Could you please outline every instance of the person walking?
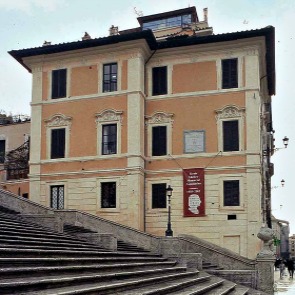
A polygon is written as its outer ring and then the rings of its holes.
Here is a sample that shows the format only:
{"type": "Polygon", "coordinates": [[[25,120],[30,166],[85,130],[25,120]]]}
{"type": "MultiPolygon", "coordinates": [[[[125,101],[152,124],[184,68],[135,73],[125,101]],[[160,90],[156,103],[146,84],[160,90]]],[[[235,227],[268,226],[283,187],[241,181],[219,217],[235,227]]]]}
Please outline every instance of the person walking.
{"type": "Polygon", "coordinates": [[[280,273],[280,277],[282,280],[284,269],[285,269],[285,265],[283,261],[281,260],[279,267],[280,273]]]}
{"type": "Polygon", "coordinates": [[[287,264],[288,271],[291,279],[292,277],[293,279],[294,269],[294,263],[292,259],[288,259],[287,264]]]}

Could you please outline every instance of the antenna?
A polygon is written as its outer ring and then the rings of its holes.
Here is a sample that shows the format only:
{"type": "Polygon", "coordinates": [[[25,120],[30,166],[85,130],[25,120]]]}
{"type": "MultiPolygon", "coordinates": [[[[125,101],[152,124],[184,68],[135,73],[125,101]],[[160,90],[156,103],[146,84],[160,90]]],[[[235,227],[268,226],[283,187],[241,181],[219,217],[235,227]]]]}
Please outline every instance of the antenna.
{"type": "Polygon", "coordinates": [[[133,9],[134,9],[134,13],[139,17],[142,17],[143,16],[143,12],[141,10],[137,10],[135,6],[133,9]]]}

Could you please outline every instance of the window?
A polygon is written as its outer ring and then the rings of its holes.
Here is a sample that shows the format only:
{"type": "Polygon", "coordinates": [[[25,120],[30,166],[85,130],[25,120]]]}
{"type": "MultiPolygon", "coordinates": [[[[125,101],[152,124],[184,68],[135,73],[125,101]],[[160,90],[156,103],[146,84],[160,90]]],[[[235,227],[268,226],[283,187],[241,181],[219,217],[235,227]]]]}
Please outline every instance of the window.
{"type": "Polygon", "coordinates": [[[57,129],[52,129],[51,132],[51,159],[62,158],[66,157],[65,156],[65,128],[61,128],[57,129]]]}
{"type": "Polygon", "coordinates": [[[192,15],[190,14],[185,14],[187,15],[172,16],[174,17],[165,18],[157,20],[150,21],[148,22],[144,22],[142,26],[142,29],[145,30],[152,29],[150,30],[156,31],[162,29],[164,29],[174,27],[178,27],[189,24],[192,22],[192,15]]]}
{"type": "Polygon", "coordinates": [[[103,65],[103,92],[108,92],[117,91],[117,63],[110,63],[112,64],[107,64],[103,65]]]}
{"type": "Polygon", "coordinates": [[[4,140],[0,140],[0,163],[4,163],[5,157],[6,147],[5,149],[6,141],[4,140]]]}
{"type": "Polygon", "coordinates": [[[101,182],[101,208],[116,208],[116,182],[101,182]]]}
{"type": "Polygon", "coordinates": [[[163,67],[154,67],[152,70],[152,95],[160,95],[167,94],[167,67],[165,66],[161,66],[163,67]]]}
{"type": "Polygon", "coordinates": [[[115,154],[117,153],[117,124],[109,124],[107,125],[103,125],[102,128],[102,155],[115,154]]]}
{"type": "Polygon", "coordinates": [[[224,206],[240,206],[240,189],[239,180],[229,180],[223,182],[223,188],[224,206]]]}
{"type": "Polygon", "coordinates": [[[54,99],[66,97],[67,79],[67,70],[65,69],[61,69],[59,70],[53,70],[52,73],[52,99],[54,99]]]}
{"type": "Polygon", "coordinates": [[[62,185],[57,185],[55,186],[51,186],[50,189],[50,207],[54,209],[64,209],[64,186],[62,185]]]}
{"type": "Polygon", "coordinates": [[[152,128],[152,156],[158,156],[167,155],[167,127],[165,126],[156,126],[152,128]]]}
{"type": "Polygon", "coordinates": [[[153,209],[160,208],[166,208],[166,183],[159,183],[157,184],[152,184],[152,207],[153,209]]]}
{"type": "Polygon", "coordinates": [[[227,152],[230,151],[239,151],[239,131],[238,120],[233,120],[229,121],[223,121],[223,151],[227,152]]]}
{"type": "Polygon", "coordinates": [[[236,58],[232,59],[226,59],[222,60],[222,87],[223,89],[236,88],[238,87],[238,59],[236,58]]]}

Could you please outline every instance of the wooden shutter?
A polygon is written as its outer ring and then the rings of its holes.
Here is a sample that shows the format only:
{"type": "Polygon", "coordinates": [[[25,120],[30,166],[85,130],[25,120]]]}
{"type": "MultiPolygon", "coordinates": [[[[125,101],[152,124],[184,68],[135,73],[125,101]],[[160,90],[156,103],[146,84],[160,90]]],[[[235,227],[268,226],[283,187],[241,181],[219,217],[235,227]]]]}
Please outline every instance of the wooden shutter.
{"type": "Polygon", "coordinates": [[[65,129],[63,128],[61,129],[53,129],[51,133],[51,157],[52,159],[59,158],[64,158],[65,156],[65,129]]]}
{"type": "Polygon", "coordinates": [[[167,155],[167,127],[165,126],[157,126],[152,128],[152,156],[158,156],[167,155]]]}
{"type": "Polygon", "coordinates": [[[240,195],[239,184],[239,180],[232,180],[230,181],[224,181],[223,185],[224,191],[224,206],[240,206],[240,195]]]}
{"type": "Polygon", "coordinates": [[[160,95],[167,94],[167,67],[165,66],[163,67],[156,67],[152,69],[152,81],[153,85],[152,90],[152,95],[160,95]]]}
{"type": "Polygon", "coordinates": [[[231,121],[223,121],[223,151],[239,151],[239,131],[238,120],[235,120],[231,121]]]}
{"type": "Polygon", "coordinates": [[[223,89],[236,88],[238,87],[238,59],[234,58],[236,59],[228,59],[222,60],[222,87],[223,89]]]}
{"type": "Polygon", "coordinates": [[[52,73],[52,99],[66,97],[66,93],[67,83],[66,84],[67,76],[67,71],[66,69],[62,69],[60,70],[54,70],[52,73]]]}

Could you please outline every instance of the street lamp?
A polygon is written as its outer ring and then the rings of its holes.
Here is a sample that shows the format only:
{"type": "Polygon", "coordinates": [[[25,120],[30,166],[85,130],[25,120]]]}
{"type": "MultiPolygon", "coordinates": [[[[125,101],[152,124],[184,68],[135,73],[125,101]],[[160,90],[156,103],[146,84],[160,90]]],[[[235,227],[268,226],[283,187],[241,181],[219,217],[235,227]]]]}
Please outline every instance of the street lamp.
{"type": "Polygon", "coordinates": [[[285,180],[283,178],[281,181],[281,185],[283,188],[285,184],[285,180]]]}
{"type": "Polygon", "coordinates": [[[283,143],[285,147],[286,148],[287,148],[289,141],[289,139],[286,135],[283,139],[283,143]]]}
{"type": "Polygon", "coordinates": [[[165,236],[168,237],[170,236],[171,237],[173,236],[173,232],[171,226],[171,198],[173,189],[172,189],[170,185],[168,185],[168,187],[166,189],[166,194],[168,198],[168,217],[167,230],[165,232],[165,236]]]}

